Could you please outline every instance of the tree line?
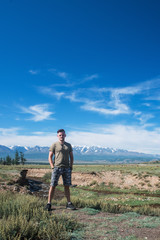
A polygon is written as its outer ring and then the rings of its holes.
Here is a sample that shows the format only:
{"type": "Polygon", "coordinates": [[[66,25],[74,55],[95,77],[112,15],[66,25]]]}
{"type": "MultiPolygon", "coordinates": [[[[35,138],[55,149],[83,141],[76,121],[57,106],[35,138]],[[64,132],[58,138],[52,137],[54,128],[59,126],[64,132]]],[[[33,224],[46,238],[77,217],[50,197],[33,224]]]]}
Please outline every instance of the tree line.
{"type": "Polygon", "coordinates": [[[4,158],[1,157],[0,160],[0,164],[3,165],[17,165],[21,164],[24,165],[27,160],[24,158],[24,153],[22,152],[19,153],[18,150],[16,150],[15,155],[15,157],[13,159],[8,155],[4,158]]]}

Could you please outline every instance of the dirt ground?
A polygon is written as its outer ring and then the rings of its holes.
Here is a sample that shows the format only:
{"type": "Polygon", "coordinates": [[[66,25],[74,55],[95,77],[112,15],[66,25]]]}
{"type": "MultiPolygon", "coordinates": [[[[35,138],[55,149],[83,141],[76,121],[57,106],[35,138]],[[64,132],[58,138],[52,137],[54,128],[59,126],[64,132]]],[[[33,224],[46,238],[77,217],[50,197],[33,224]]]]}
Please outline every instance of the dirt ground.
{"type": "MultiPolygon", "coordinates": [[[[75,218],[81,223],[83,227],[81,232],[77,233],[79,237],[78,239],[89,240],[99,239],[100,240],[138,240],[146,239],[149,240],[160,240],[160,224],[158,227],[156,224],[156,218],[147,216],[137,215],[135,213],[119,214],[114,214],[110,213],[100,212],[94,215],[87,214],[87,209],[83,211],[79,209],[75,210],[70,213],[69,214],[75,218]]],[[[55,207],[51,214],[62,214],[62,212],[66,213],[70,212],[63,207],[55,207]]]]}
{"type": "MultiPolygon", "coordinates": [[[[138,189],[153,191],[159,190],[160,186],[160,178],[157,176],[145,176],[137,177],[137,175],[127,174],[123,175],[120,171],[108,171],[106,172],[100,172],[96,173],[96,172],[87,173],[73,172],[72,175],[72,182],[73,186],[75,184],[79,186],[84,186],[98,184],[105,183],[103,184],[108,185],[112,184],[116,187],[124,189],[135,187],[138,189]]],[[[29,177],[43,177],[47,172],[51,172],[51,170],[45,169],[29,169],[27,175],[29,177]]],[[[62,183],[62,181],[60,178],[60,183],[62,183]]]]}

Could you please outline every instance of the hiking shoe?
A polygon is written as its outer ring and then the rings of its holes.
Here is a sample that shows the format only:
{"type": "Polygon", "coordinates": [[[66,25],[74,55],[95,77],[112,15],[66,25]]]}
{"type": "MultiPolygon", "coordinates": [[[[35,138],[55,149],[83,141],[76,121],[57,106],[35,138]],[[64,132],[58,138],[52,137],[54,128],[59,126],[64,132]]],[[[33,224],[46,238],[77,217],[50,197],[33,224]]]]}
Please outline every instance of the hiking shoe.
{"type": "Polygon", "coordinates": [[[45,206],[45,210],[50,211],[51,211],[51,204],[49,203],[45,206]]]}
{"type": "Polygon", "coordinates": [[[72,203],[67,203],[66,208],[72,210],[76,210],[76,209],[72,203]]]}

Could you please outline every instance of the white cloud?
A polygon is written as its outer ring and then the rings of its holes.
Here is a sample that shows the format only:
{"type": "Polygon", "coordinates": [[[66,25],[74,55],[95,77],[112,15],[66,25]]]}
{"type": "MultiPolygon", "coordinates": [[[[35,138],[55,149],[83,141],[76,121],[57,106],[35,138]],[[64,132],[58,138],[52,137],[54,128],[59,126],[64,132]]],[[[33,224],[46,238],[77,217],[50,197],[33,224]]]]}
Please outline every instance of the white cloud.
{"type": "Polygon", "coordinates": [[[59,100],[65,93],[64,92],[60,92],[59,90],[59,92],[54,89],[55,88],[47,87],[39,87],[38,89],[41,93],[55,97],[59,100]]]}
{"type": "Polygon", "coordinates": [[[150,96],[145,99],[147,100],[160,101],[160,96],[150,96]]]}
{"type": "Polygon", "coordinates": [[[97,112],[101,114],[108,115],[114,115],[125,114],[129,114],[130,112],[129,107],[128,109],[127,105],[120,103],[120,101],[114,102],[112,108],[108,109],[110,108],[104,108],[97,105],[100,105],[99,102],[92,102],[87,100],[85,104],[82,106],[81,107],[82,109],[90,111],[97,112]]]}
{"type": "MultiPolygon", "coordinates": [[[[95,95],[95,92],[94,94],[90,96],[90,93],[94,92],[96,89],[91,89],[91,92],[87,91],[86,89],[83,89],[78,91],[73,91],[72,93],[68,95],[64,95],[64,97],[68,99],[72,102],[80,102],[82,103],[81,108],[84,110],[91,111],[106,115],[113,115],[126,114],[130,114],[131,112],[130,108],[124,103],[122,101],[117,93],[116,94],[111,92],[111,95],[106,97],[107,96],[100,96],[100,100],[91,100],[94,99],[95,95]],[[83,96],[83,92],[84,90],[86,96],[84,98],[83,96]],[[89,96],[87,99],[87,94],[89,96]]],[[[105,92],[110,90],[107,89],[107,91],[105,88],[105,92]]],[[[98,90],[97,88],[97,92],[99,92],[99,89],[98,90]]],[[[100,93],[101,91],[103,89],[100,89],[100,93]]]]}
{"type": "MultiPolygon", "coordinates": [[[[141,124],[143,124],[155,116],[148,113],[143,113],[143,107],[146,103],[145,104],[146,99],[153,99],[153,92],[160,87],[160,79],[155,79],[137,84],[133,86],[129,86],[121,88],[104,88],[106,87],[100,88],[76,88],[76,85],[99,77],[97,74],[93,74],[82,79],[78,81],[73,84],[68,83],[54,84],[54,88],[52,87],[47,87],[41,88],[41,92],[57,98],[58,100],[62,98],[68,99],[72,102],[82,103],[81,104],[80,108],[86,111],[90,111],[107,116],[117,116],[121,114],[125,114],[129,115],[136,120],[140,121],[141,124]],[[58,91],[58,90],[60,86],[66,87],[68,90],[58,91]],[[152,96],[150,95],[152,91],[152,96]],[[136,100],[134,104],[134,99],[136,100]],[[139,114],[136,113],[139,112],[139,114]]],[[[159,100],[158,95],[154,100],[159,100]]],[[[58,73],[58,71],[54,69],[55,72],[58,73]]],[[[62,72],[64,75],[67,76],[62,72]]]]}
{"type": "MultiPolygon", "coordinates": [[[[129,150],[146,153],[151,153],[160,154],[159,146],[160,138],[160,129],[156,129],[151,131],[145,129],[145,128],[137,126],[118,125],[112,124],[113,125],[91,126],[89,130],[87,131],[80,130],[67,132],[67,136],[66,141],[70,142],[73,145],[81,145],[109,147],[124,149],[129,150]]],[[[45,146],[50,146],[53,142],[57,141],[56,133],[47,133],[40,132],[32,133],[30,136],[26,135],[19,135],[18,130],[14,128],[8,129],[0,129],[3,134],[0,135],[0,141],[1,145],[7,145],[5,146],[15,145],[36,146],[34,145],[45,146]]]]}
{"type": "Polygon", "coordinates": [[[34,135],[39,135],[37,136],[43,135],[41,136],[45,135],[45,132],[38,131],[36,132],[31,133],[34,135]]]}
{"type": "Polygon", "coordinates": [[[0,134],[2,137],[5,136],[9,136],[16,135],[20,129],[21,128],[17,128],[13,127],[14,128],[0,128],[0,134]]]}
{"type": "Polygon", "coordinates": [[[142,127],[135,126],[117,125],[105,125],[107,126],[97,128],[94,132],[72,131],[68,136],[68,140],[74,145],[90,145],[88,146],[96,145],[104,147],[109,147],[125,149],[139,152],[160,154],[159,146],[160,138],[160,131],[159,134],[156,130],[154,131],[149,131],[145,129],[142,127]]]}
{"type": "Polygon", "coordinates": [[[68,77],[68,73],[59,71],[57,69],[53,68],[49,69],[48,70],[48,71],[53,73],[55,75],[63,79],[67,79],[68,77]]]}
{"type": "Polygon", "coordinates": [[[46,120],[53,120],[53,118],[49,117],[53,114],[54,114],[53,112],[49,112],[48,110],[49,106],[48,104],[41,104],[37,105],[34,105],[27,108],[25,107],[21,107],[21,108],[24,114],[25,113],[30,114],[34,117],[32,117],[26,120],[32,120],[36,122],[46,120]]]}
{"type": "Polygon", "coordinates": [[[33,75],[36,75],[40,72],[37,70],[29,70],[29,73],[33,75]]]}
{"type": "Polygon", "coordinates": [[[42,146],[50,146],[53,142],[57,141],[57,139],[56,134],[50,135],[48,135],[40,136],[36,134],[34,135],[29,136],[25,135],[22,135],[6,136],[2,138],[0,135],[0,137],[1,145],[10,146],[18,145],[23,146],[30,146],[32,147],[37,145],[42,146]]]}
{"type": "Polygon", "coordinates": [[[84,79],[84,81],[88,81],[99,78],[98,74],[93,74],[89,76],[86,76],[84,79]]]}
{"type": "Polygon", "coordinates": [[[62,78],[65,79],[69,76],[68,75],[66,72],[57,72],[57,75],[62,78]]]}
{"type": "Polygon", "coordinates": [[[10,146],[18,145],[23,146],[33,146],[37,145],[42,146],[49,146],[55,141],[57,141],[57,135],[56,133],[44,132],[34,132],[29,135],[20,134],[20,131],[24,129],[17,128],[11,127],[13,128],[0,128],[0,143],[1,145],[10,146]]]}
{"type": "Polygon", "coordinates": [[[144,106],[149,107],[152,105],[149,103],[143,103],[144,106]]]}
{"type": "Polygon", "coordinates": [[[155,117],[153,116],[155,115],[148,113],[150,114],[145,114],[141,112],[136,112],[134,113],[136,117],[140,122],[140,123],[144,125],[144,123],[145,125],[147,121],[155,117]]]}

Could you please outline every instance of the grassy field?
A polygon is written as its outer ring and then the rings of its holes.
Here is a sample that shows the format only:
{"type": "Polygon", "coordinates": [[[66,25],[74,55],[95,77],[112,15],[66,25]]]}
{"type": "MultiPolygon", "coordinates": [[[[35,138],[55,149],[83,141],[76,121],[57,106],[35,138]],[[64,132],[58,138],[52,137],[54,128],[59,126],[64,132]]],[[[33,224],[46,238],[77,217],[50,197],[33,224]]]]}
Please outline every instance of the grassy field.
{"type": "Polygon", "coordinates": [[[43,239],[47,240],[51,239],[58,240],[69,240],[71,237],[71,233],[75,230],[77,230],[80,226],[74,218],[68,215],[64,214],[57,216],[53,214],[49,216],[48,212],[44,211],[44,207],[45,203],[44,201],[32,196],[26,195],[15,194],[8,192],[3,192],[0,196],[0,240],[16,240],[25,239],[36,240],[43,239]]]}
{"type": "MultiPolygon", "coordinates": [[[[120,164],[118,165],[74,165],[73,172],[90,172],[95,171],[93,172],[112,171],[120,171],[125,174],[129,173],[134,174],[140,174],[145,173],[151,175],[159,176],[160,178],[160,164],[120,164]]],[[[40,164],[34,165],[30,165],[26,164],[24,165],[9,165],[11,166],[4,165],[0,165],[0,174],[3,173],[8,173],[14,172],[19,174],[19,171],[22,169],[50,169],[49,163],[48,165],[38,165],[40,164]]]]}
{"type": "Polygon", "coordinates": [[[144,216],[133,212],[129,212],[122,214],[114,214],[106,213],[94,208],[88,207],[81,208],[76,211],[70,212],[61,207],[56,207],[56,210],[49,213],[44,210],[45,201],[34,196],[26,195],[14,194],[10,192],[5,192],[0,195],[0,239],[3,240],[76,240],[91,240],[95,239],[104,240],[135,240],[150,239],[159,240],[160,217],[150,216],[144,216]]]}
{"type": "MultiPolygon", "coordinates": [[[[52,203],[60,210],[53,211],[51,215],[43,209],[46,203],[46,199],[24,194],[13,193],[9,191],[2,191],[0,197],[0,240],[22,240],[33,239],[37,240],[44,239],[52,240],[71,239],[77,240],[86,239],[116,239],[123,240],[132,239],[152,239],[159,240],[158,235],[158,230],[160,227],[160,188],[158,184],[155,192],[150,188],[144,190],[134,187],[126,189],[116,187],[113,183],[106,184],[94,181],[85,186],[77,185],[79,186],[71,188],[71,193],[72,201],[78,209],[75,213],[71,215],[61,210],[61,206],[65,209],[66,200],[63,195],[52,203]],[[141,233],[149,230],[145,238],[141,233]],[[133,229],[137,233],[133,235],[133,229]]],[[[89,176],[99,174],[103,172],[111,172],[115,173],[119,172],[124,176],[135,176],[145,181],[150,177],[155,176],[160,179],[160,164],[131,164],[129,165],[75,165],[72,173],[87,173],[89,176]]],[[[4,182],[9,182],[14,178],[19,176],[20,169],[50,169],[49,165],[28,165],[20,166],[0,166],[0,182],[3,190],[4,188],[4,182]]],[[[49,185],[51,172],[45,174],[41,180],[49,185]]],[[[57,190],[63,194],[63,186],[59,184],[57,190]]]]}
{"type": "MultiPolygon", "coordinates": [[[[75,188],[71,188],[71,193],[73,202],[79,207],[90,207],[101,210],[114,213],[133,211],[142,214],[160,216],[160,189],[157,184],[157,190],[153,191],[149,189],[142,190],[135,187],[125,189],[114,186],[112,182],[107,185],[103,183],[105,182],[97,183],[95,180],[86,186],[78,186],[75,188]]],[[[93,174],[97,173],[113,171],[114,172],[120,171],[124,176],[129,174],[133,176],[133,175],[143,179],[145,182],[147,177],[155,176],[160,178],[160,165],[103,165],[95,166],[87,165],[85,166],[74,166],[74,172],[84,172],[93,174]]],[[[44,176],[45,181],[50,181],[50,175],[49,173],[44,176]]],[[[59,190],[63,191],[63,186],[58,186],[59,190]]]]}
{"type": "Polygon", "coordinates": [[[74,167],[74,171],[79,172],[89,172],[96,171],[94,172],[111,171],[120,171],[124,174],[130,173],[131,174],[140,174],[145,173],[151,175],[159,176],[160,178],[160,163],[159,165],[157,164],[120,164],[118,165],[75,165],[74,167]]]}

